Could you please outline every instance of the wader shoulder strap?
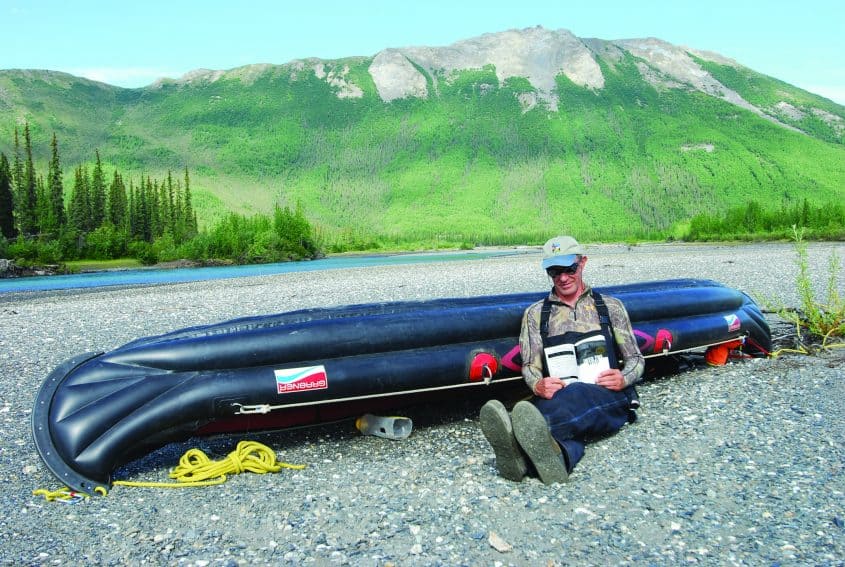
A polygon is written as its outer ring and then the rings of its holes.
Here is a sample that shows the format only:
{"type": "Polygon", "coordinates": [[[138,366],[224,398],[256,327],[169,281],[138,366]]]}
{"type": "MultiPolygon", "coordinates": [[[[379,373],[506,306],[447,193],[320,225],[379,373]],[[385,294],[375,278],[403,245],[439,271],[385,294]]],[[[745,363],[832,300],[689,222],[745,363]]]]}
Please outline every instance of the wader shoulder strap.
{"type": "Polygon", "coordinates": [[[613,335],[612,324],[610,318],[608,309],[601,294],[593,290],[592,294],[599,317],[599,321],[602,333],[608,346],[608,355],[611,368],[620,368],[619,359],[617,354],[618,346],[613,335]]]}
{"type": "Polygon", "coordinates": [[[549,330],[549,320],[552,303],[547,296],[543,302],[541,310],[540,323],[540,334],[544,344],[545,345],[549,330]]]}
{"type": "MultiPolygon", "coordinates": [[[[548,347],[549,321],[552,303],[547,296],[545,297],[541,309],[540,322],[539,327],[543,348],[544,349],[548,347]]],[[[549,375],[549,370],[547,366],[546,357],[542,355],[543,372],[545,377],[549,375]]]]}
{"type": "MultiPolygon", "coordinates": [[[[603,334],[608,345],[609,360],[611,368],[621,369],[620,359],[622,358],[621,349],[614,339],[611,321],[609,315],[609,311],[600,293],[592,292],[593,296],[599,316],[602,334],[603,334]]],[[[634,386],[632,385],[627,388],[630,392],[630,402],[628,414],[628,419],[629,423],[635,422],[637,418],[636,411],[640,406],[638,394],[634,386]]]]}

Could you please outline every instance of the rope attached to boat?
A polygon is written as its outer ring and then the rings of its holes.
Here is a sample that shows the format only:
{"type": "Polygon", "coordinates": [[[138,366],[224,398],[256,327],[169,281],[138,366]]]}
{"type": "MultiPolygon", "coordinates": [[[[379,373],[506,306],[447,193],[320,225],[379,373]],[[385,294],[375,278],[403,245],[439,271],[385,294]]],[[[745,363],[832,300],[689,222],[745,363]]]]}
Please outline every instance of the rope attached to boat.
{"type": "Polygon", "coordinates": [[[57,489],[59,490],[37,489],[33,491],[33,495],[38,496],[44,496],[45,500],[49,502],[74,503],[84,499],[89,498],[89,495],[73,491],[68,488],[57,489]]]}
{"type": "MultiPolygon", "coordinates": [[[[262,474],[279,472],[282,468],[298,470],[304,469],[306,465],[291,464],[277,461],[275,452],[265,445],[254,441],[240,441],[235,450],[219,461],[213,461],[200,449],[190,449],[181,457],[178,465],[170,471],[169,476],[177,482],[113,481],[114,485],[134,487],[163,488],[180,488],[209,486],[223,484],[227,479],[227,475],[248,472],[262,474]]],[[[44,489],[35,490],[32,494],[44,496],[47,501],[73,502],[89,496],[66,489],[51,491],[44,489]]],[[[105,490],[100,493],[105,495],[105,490]]]]}

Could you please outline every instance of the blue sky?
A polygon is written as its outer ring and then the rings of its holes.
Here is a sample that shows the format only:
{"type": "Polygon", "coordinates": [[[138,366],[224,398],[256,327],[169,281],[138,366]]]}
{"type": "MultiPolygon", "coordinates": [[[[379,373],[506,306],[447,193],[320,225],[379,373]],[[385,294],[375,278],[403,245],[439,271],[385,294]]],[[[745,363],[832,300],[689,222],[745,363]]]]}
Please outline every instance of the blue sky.
{"type": "Polygon", "coordinates": [[[536,0],[524,2],[489,0],[253,0],[141,0],[126,2],[91,0],[0,0],[0,69],[29,68],[59,70],[125,87],[145,86],[160,77],[177,77],[195,68],[224,69],[255,63],[283,64],[297,58],[314,57],[329,59],[357,55],[370,56],[387,47],[440,46],[486,33],[540,25],[549,29],[568,29],[577,36],[610,39],[656,37],[678,45],[718,52],[748,67],[845,104],[845,3],[840,0],[787,1],[783,0],[678,0],[600,1],[536,0]]]}

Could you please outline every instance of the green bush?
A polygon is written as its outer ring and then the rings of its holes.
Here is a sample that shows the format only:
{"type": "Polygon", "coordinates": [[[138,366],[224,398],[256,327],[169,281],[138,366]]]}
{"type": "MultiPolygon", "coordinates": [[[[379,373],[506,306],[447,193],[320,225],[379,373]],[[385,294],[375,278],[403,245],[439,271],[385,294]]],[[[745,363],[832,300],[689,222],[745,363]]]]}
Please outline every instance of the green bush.
{"type": "Polygon", "coordinates": [[[748,200],[744,206],[732,207],[723,212],[701,213],[691,219],[683,238],[692,241],[720,241],[731,240],[756,241],[778,239],[792,239],[796,237],[795,226],[802,226],[801,235],[816,239],[837,239],[836,235],[845,232],[845,208],[839,203],[829,203],[817,206],[810,204],[806,198],[796,202],[786,201],[777,208],[765,208],[754,200],[748,200]]]}
{"type": "Polygon", "coordinates": [[[176,245],[172,235],[168,231],[161,236],[155,239],[152,245],[153,252],[158,262],[164,262],[176,260],[182,257],[179,249],[176,245]]]}
{"type": "Polygon", "coordinates": [[[36,244],[36,262],[40,264],[61,264],[63,257],[60,242],[56,240],[51,240],[49,241],[38,241],[36,244]]]}
{"type": "Polygon", "coordinates": [[[79,259],[81,251],[82,252],[85,240],[80,235],[78,231],[72,229],[68,229],[61,232],[58,240],[60,247],[62,261],[65,262],[79,259]]]}
{"type": "Polygon", "coordinates": [[[37,240],[30,238],[25,238],[20,236],[9,244],[7,252],[9,257],[18,261],[25,261],[32,262],[37,260],[38,256],[38,249],[37,240]]]}
{"type": "Polygon", "coordinates": [[[158,262],[158,258],[152,244],[142,241],[133,241],[128,247],[129,254],[145,265],[153,265],[158,262]]]}
{"type": "Polygon", "coordinates": [[[809,276],[807,249],[803,230],[793,226],[793,238],[797,255],[798,273],[796,283],[801,305],[798,309],[789,309],[782,307],[776,311],[779,316],[795,325],[797,345],[795,349],[782,349],[775,354],[782,352],[795,352],[808,355],[814,350],[813,343],[820,343],[820,349],[841,348],[845,347],[845,341],[832,342],[837,338],[845,337],[845,300],[840,296],[837,283],[840,266],[840,261],[835,251],[832,251],[829,261],[829,276],[825,303],[818,302],[809,276]]]}
{"type": "Polygon", "coordinates": [[[85,239],[85,246],[84,251],[87,258],[100,260],[117,258],[122,256],[126,253],[127,247],[127,237],[125,232],[119,230],[110,224],[106,224],[90,232],[85,239]]]}
{"type": "Polygon", "coordinates": [[[14,241],[6,244],[5,251],[0,257],[7,257],[14,260],[20,265],[49,264],[58,264],[62,262],[63,258],[61,246],[59,241],[51,240],[41,240],[34,238],[25,238],[19,237],[14,241]]]}

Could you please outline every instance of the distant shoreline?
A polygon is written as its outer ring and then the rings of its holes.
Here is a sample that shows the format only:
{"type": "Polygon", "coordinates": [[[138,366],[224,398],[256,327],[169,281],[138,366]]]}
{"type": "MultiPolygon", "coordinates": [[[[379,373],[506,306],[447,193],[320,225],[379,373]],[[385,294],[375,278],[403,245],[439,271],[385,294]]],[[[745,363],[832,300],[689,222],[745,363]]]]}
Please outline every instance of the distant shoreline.
{"type": "MultiPolygon", "coordinates": [[[[32,266],[20,266],[12,260],[0,258],[0,281],[9,279],[65,275],[107,273],[140,270],[148,271],[218,267],[255,266],[284,264],[288,262],[254,263],[238,264],[230,260],[215,260],[199,261],[187,259],[181,259],[157,263],[153,265],[133,265],[84,269],[69,271],[64,264],[55,264],[32,266]]],[[[662,241],[635,243],[631,244],[622,242],[585,244],[588,252],[599,254],[642,251],[647,249],[696,248],[700,249],[715,248],[728,248],[732,249],[792,245],[788,240],[749,242],[741,241],[707,242],[662,241]]],[[[298,263],[332,259],[407,256],[445,256],[452,255],[511,251],[515,254],[525,254],[540,251],[541,245],[507,245],[505,246],[480,246],[469,249],[452,248],[405,251],[354,251],[326,254],[318,258],[291,261],[291,263],[298,263]]],[[[830,245],[835,247],[839,243],[835,241],[815,241],[813,245],[820,246],[830,245]]]]}
{"type": "MultiPolygon", "coordinates": [[[[233,260],[217,259],[201,261],[186,258],[161,262],[151,265],[140,264],[115,267],[85,268],[75,271],[66,270],[65,264],[51,264],[28,266],[20,266],[12,259],[0,259],[0,279],[20,277],[34,277],[80,273],[91,273],[132,270],[147,270],[245,265],[261,265],[257,263],[247,264],[236,264],[233,260]]],[[[525,253],[542,249],[540,245],[485,245],[467,249],[456,248],[440,249],[402,250],[386,251],[382,250],[352,251],[324,254],[317,258],[297,260],[294,262],[305,262],[322,259],[354,257],[377,257],[468,253],[512,250],[516,253],[525,253]]],[[[631,244],[630,243],[602,243],[586,244],[588,248],[620,247],[629,249],[644,246],[674,246],[683,245],[698,246],[721,245],[746,245],[754,243],[740,242],[708,243],[688,242],[646,242],[631,244]]],[[[784,241],[772,241],[760,244],[783,242],[784,241]]]]}

